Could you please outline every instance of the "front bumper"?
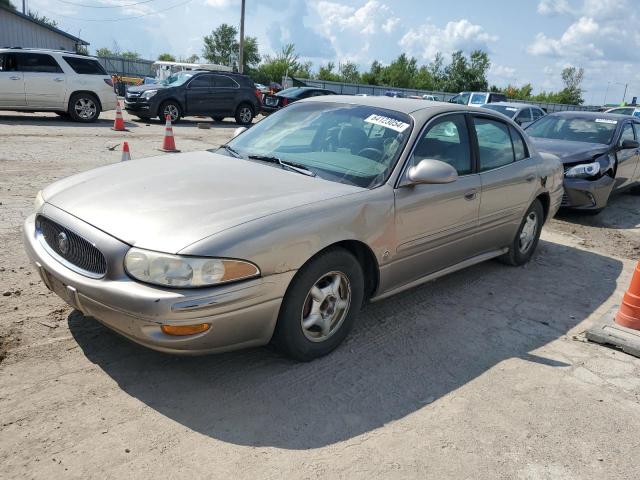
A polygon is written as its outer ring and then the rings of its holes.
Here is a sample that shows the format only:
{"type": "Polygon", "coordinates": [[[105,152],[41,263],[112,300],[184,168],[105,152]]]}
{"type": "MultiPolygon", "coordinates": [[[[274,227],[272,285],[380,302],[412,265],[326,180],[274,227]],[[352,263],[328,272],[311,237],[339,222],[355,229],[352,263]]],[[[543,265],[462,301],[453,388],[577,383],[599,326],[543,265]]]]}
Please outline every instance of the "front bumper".
{"type": "Polygon", "coordinates": [[[606,206],[607,202],[615,183],[615,179],[607,175],[605,175],[600,178],[595,180],[591,180],[575,178],[564,178],[564,185],[565,192],[562,201],[561,207],[579,210],[598,210],[606,206]]]}
{"type": "Polygon", "coordinates": [[[89,278],[66,267],[45,250],[36,235],[35,214],[28,217],[24,224],[24,243],[26,251],[47,287],[86,316],[91,316],[118,333],[149,348],[169,353],[190,354],[214,353],[267,344],[273,333],[283,296],[295,272],[288,272],[222,286],[208,288],[175,290],[147,285],[131,280],[124,272],[122,264],[123,254],[130,247],[47,203],[46,203],[42,214],[74,231],[96,245],[108,257],[108,270],[106,276],[100,279],[89,278]],[[160,325],[188,325],[208,322],[212,326],[205,332],[189,336],[180,337],[163,334],[160,325]]]}

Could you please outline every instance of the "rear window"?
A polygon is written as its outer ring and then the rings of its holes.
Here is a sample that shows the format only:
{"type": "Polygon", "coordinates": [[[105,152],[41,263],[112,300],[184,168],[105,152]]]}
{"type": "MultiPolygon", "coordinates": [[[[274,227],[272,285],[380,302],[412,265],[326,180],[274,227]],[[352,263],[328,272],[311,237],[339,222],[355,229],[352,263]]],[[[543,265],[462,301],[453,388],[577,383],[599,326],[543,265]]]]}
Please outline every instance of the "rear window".
{"type": "Polygon", "coordinates": [[[533,137],[593,143],[610,144],[615,131],[619,121],[607,118],[587,118],[583,117],[571,118],[556,116],[546,116],[531,125],[525,131],[533,137]]]}
{"type": "Polygon", "coordinates": [[[107,73],[102,66],[97,60],[92,59],[63,56],[63,58],[67,63],[73,69],[75,73],[79,74],[98,75],[107,75],[107,73]]]}

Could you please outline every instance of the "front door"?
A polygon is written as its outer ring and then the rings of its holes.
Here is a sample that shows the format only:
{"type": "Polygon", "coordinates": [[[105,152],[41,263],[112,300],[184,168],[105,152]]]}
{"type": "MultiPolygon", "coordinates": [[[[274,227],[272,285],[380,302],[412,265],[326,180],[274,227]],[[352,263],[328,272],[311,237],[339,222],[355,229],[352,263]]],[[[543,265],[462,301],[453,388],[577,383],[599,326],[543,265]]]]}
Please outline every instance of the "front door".
{"type": "Polygon", "coordinates": [[[450,164],[457,170],[459,177],[454,183],[439,185],[401,185],[395,190],[397,247],[395,260],[390,268],[391,284],[402,285],[476,255],[473,238],[477,225],[480,202],[480,176],[473,173],[469,134],[464,114],[447,114],[434,119],[420,137],[410,158],[408,167],[415,165],[424,159],[436,159],[450,164]]]}
{"type": "Polygon", "coordinates": [[[24,107],[26,103],[25,99],[24,82],[24,77],[22,72],[17,71],[16,59],[14,54],[10,53],[0,54],[0,107],[24,107]]]}
{"type": "Polygon", "coordinates": [[[213,75],[209,74],[204,74],[196,77],[191,80],[186,89],[186,110],[185,115],[199,115],[212,114],[211,107],[213,100],[213,75]]]}
{"type": "Polygon", "coordinates": [[[627,122],[623,125],[617,145],[618,150],[616,153],[617,162],[616,179],[616,188],[624,187],[630,184],[634,181],[634,177],[638,160],[638,149],[621,149],[622,143],[626,140],[636,140],[634,129],[631,122],[627,122]]]}
{"type": "Polygon", "coordinates": [[[66,110],[66,76],[58,63],[51,55],[39,53],[23,52],[16,54],[18,69],[24,74],[24,79],[26,103],[28,107],[66,110]]]}
{"type": "Polygon", "coordinates": [[[526,211],[532,202],[540,185],[536,161],[530,156],[523,138],[517,130],[506,123],[496,119],[479,115],[473,115],[473,123],[475,136],[477,140],[478,162],[481,184],[481,199],[478,226],[477,245],[482,251],[491,251],[499,247],[506,247],[512,242],[526,211]]]}

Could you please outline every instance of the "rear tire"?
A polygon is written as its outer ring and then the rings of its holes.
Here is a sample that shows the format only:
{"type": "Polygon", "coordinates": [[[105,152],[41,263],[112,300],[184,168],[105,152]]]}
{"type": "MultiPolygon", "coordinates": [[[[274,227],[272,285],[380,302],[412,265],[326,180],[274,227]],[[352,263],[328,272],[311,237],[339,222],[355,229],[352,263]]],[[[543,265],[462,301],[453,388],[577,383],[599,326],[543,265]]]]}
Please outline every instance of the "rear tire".
{"type": "Polygon", "coordinates": [[[247,125],[251,124],[254,117],[255,113],[252,107],[248,103],[243,103],[238,106],[235,113],[235,120],[238,125],[247,125]]]}
{"type": "Polygon", "coordinates": [[[523,265],[529,262],[534,253],[538,243],[544,219],[544,210],[540,200],[535,199],[528,209],[514,238],[508,252],[498,258],[500,261],[506,264],[517,266],[523,265]]]}
{"type": "Polygon", "coordinates": [[[90,123],[96,121],[101,111],[99,102],[93,93],[77,93],[72,95],[69,101],[68,114],[73,121],[85,123],[90,123]]]}
{"type": "Polygon", "coordinates": [[[322,253],[302,267],[292,280],[283,300],[272,341],[276,348],[288,356],[300,361],[309,361],[327,354],[333,350],[346,338],[354,323],[364,298],[364,280],[361,266],[353,255],[342,249],[333,249],[322,253]]]}

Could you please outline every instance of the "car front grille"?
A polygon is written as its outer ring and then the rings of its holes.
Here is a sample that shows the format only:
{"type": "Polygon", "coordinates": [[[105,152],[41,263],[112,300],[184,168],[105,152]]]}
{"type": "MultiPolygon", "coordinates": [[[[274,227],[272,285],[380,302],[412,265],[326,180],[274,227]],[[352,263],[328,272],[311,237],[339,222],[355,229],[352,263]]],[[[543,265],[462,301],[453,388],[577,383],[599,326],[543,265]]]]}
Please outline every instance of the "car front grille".
{"type": "Polygon", "coordinates": [[[50,252],[64,261],[62,263],[78,273],[95,278],[99,278],[105,275],[107,268],[106,260],[103,254],[91,243],[77,234],[53,221],[46,217],[39,215],[36,219],[36,228],[47,247],[50,252]]]}

